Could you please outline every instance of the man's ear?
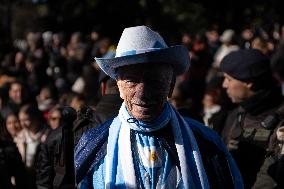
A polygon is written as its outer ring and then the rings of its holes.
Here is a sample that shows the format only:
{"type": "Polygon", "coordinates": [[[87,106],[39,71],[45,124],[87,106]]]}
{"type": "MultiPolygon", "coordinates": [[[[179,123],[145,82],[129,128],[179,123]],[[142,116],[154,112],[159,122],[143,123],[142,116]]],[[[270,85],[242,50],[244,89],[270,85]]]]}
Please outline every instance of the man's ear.
{"type": "Polygon", "coordinates": [[[170,86],[169,95],[168,93],[168,98],[171,98],[175,85],[176,81],[176,76],[173,74],[170,86]]]}
{"type": "Polygon", "coordinates": [[[117,85],[119,90],[120,96],[120,98],[124,100],[124,95],[121,84],[122,84],[121,81],[122,80],[116,80],[117,85]]]}

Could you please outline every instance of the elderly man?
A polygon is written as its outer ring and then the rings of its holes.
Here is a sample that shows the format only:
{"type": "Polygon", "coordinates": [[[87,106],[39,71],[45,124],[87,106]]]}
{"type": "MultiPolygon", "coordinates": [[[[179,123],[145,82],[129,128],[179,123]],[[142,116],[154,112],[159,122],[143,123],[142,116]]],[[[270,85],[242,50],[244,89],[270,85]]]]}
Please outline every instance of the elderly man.
{"type": "Polygon", "coordinates": [[[104,72],[117,81],[121,97],[124,101],[120,108],[118,116],[96,128],[88,130],[81,138],[75,150],[75,160],[76,180],[80,188],[198,188],[243,188],[242,181],[238,169],[226,148],[216,133],[199,123],[189,118],[183,118],[166,100],[170,96],[175,83],[175,76],[186,72],[189,62],[189,55],[185,47],[181,46],[168,47],[160,35],[144,25],[125,29],[119,42],[116,52],[116,57],[111,59],[95,58],[98,64],[104,72]]]}
{"type": "Polygon", "coordinates": [[[270,63],[268,58],[258,50],[254,49],[247,50],[241,50],[233,52],[226,56],[222,61],[220,67],[224,74],[225,80],[224,78],[223,86],[226,90],[228,95],[232,102],[239,105],[229,114],[222,135],[227,146],[236,161],[242,175],[244,182],[245,188],[251,188],[256,180],[256,176],[266,156],[270,153],[267,151],[273,129],[278,125],[271,118],[267,120],[268,115],[274,115],[277,108],[283,101],[280,88],[274,82],[270,68],[270,63]]]}

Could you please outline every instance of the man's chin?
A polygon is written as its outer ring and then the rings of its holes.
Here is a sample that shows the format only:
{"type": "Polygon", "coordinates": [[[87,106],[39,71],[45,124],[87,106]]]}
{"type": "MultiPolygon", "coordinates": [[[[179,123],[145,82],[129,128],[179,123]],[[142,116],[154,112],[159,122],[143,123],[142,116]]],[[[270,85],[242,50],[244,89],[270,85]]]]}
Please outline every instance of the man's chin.
{"type": "Polygon", "coordinates": [[[243,101],[241,99],[235,98],[231,98],[232,103],[237,104],[241,103],[243,101]]]}
{"type": "Polygon", "coordinates": [[[152,107],[145,107],[136,105],[132,105],[132,107],[131,114],[137,119],[141,121],[149,122],[152,121],[159,116],[159,113],[157,114],[156,112],[161,112],[155,107],[156,108],[152,107]]]}
{"type": "Polygon", "coordinates": [[[140,121],[149,122],[153,121],[156,117],[157,116],[153,116],[152,114],[141,113],[143,114],[139,113],[133,113],[133,117],[140,121]]]}
{"type": "Polygon", "coordinates": [[[150,117],[146,116],[142,116],[144,117],[139,116],[138,115],[136,119],[140,121],[146,122],[150,122],[154,120],[154,118],[153,118],[149,116],[150,117]]]}

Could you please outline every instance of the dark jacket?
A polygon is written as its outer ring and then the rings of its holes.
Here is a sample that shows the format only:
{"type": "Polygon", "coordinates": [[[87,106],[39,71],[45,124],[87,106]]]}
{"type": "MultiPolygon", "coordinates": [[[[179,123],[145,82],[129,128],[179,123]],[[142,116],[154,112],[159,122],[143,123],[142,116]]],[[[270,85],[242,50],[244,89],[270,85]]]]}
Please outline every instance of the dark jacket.
{"type": "Polygon", "coordinates": [[[277,156],[274,162],[270,165],[268,169],[268,173],[273,179],[276,183],[276,185],[274,189],[279,189],[284,188],[284,182],[283,178],[284,172],[284,154],[277,156]]]}
{"type": "Polygon", "coordinates": [[[26,172],[25,167],[19,152],[16,146],[12,141],[8,140],[1,140],[0,138],[0,188],[3,189],[24,189],[28,188],[27,181],[26,172]],[[14,177],[16,186],[12,186],[11,179],[13,177],[14,177]]]}
{"type": "Polygon", "coordinates": [[[62,128],[60,127],[56,129],[51,131],[50,132],[45,142],[41,144],[40,149],[37,165],[37,176],[36,181],[37,187],[38,189],[42,188],[46,188],[50,189],[53,188],[53,181],[55,174],[54,168],[53,166],[54,158],[55,158],[53,154],[55,154],[54,149],[55,144],[59,137],[58,136],[62,137],[61,136],[61,132],[62,128]]]}
{"type": "Polygon", "coordinates": [[[273,130],[268,130],[263,127],[261,123],[268,115],[274,112],[276,108],[280,105],[283,100],[280,91],[274,89],[272,90],[267,90],[258,92],[255,96],[251,97],[245,101],[240,104],[240,106],[235,109],[230,113],[228,117],[223,131],[222,136],[226,144],[234,158],[238,166],[243,177],[245,188],[251,188],[256,180],[256,175],[264,161],[265,157],[267,153],[267,150],[273,130]]]}
{"type": "Polygon", "coordinates": [[[90,128],[96,127],[96,126],[101,124],[114,117],[118,114],[119,109],[122,103],[122,99],[120,98],[119,94],[106,94],[101,98],[94,110],[88,107],[84,107],[81,111],[78,112],[78,115],[76,120],[74,124],[74,130],[73,128],[74,134],[74,141],[75,145],[77,144],[80,138],[84,132],[90,128]]]}
{"type": "Polygon", "coordinates": [[[42,145],[39,154],[39,158],[37,168],[37,188],[42,189],[62,188],[69,189],[74,189],[75,187],[73,152],[74,151],[73,134],[72,130],[73,128],[73,122],[76,117],[76,113],[74,109],[70,107],[65,107],[62,112],[62,116],[60,125],[61,126],[51,132],[48,137],[46,141],[42,145]]]}
{"type": "Polygon", "coordinates": [[[221,109],[221,110],[213,114],[211,118],[209,118],[208,122],[208,126],[214,130],[220,135],[221,135],[222,131],[226,121],[227,115],[227,111],[223,109],[221,109]]]}
{"type": "Polygon", "coordinates": [[[283,178],[284,172],[284,155],[280,155],[272,154],[268,156],[267,156],[260,170],[257,175],[257,179],[252,189],[283,189],[284,187],[284,182],[283,178]]]}
{"type": "MultiPolygon", "coordinates": [[[[69,187],[74,186],[74,182],[70,181],[70,177],[72,178],[72,169],[71,171],[71,177],[70,175],[70,171],[66,171],[65,168],[73,168],[72,162],[67,163],[62,153],[63,149],[62,142],[62,136],[63,130],[62,125],[56,129],[51,131],[46,140],[42,145],[41,143],[37,167],[37,174],[36,183],[38,189],[49,189],[65,187],[69,187]]],[[[69,150],[73,150],[73,146],[69,146],[69,150]]]]}
{"type": "MultiPolygon", "coordinates": [[[[283,142],[279,141],[277,138],[276,132],[276,128],[275,131],[271,137],[269,148],[269,152],[266,156],[265,160],[259,171],[257,175],[257,179],[253,187],[253,189],[280,189],[284,188],[284,181],[283,177],[284,173],[284,154],[281,154],[281,153],[283,146],[283,142]]],[[[278,118],[282,118],[278,124],[277,128],[283,126],[284,122],[283,115],[282,115],[278,118]]],[[[281,106],[282,109],[284,107],[283,103],[281,106]]]]}
{"type": "Polygon", "coordinates": [[[37,185],[38,189],[42,189],[73,188],[75,187],[74,178],[74,162],[69,159],[74,156],[66,157],[66,150],[73,150],[75,145],[80,138],[83,133],[90,128],[95,127],[113,117],[117,114],[120,106],[122,102],[118,94],[116,95],[104,95],[99,102],[95,108],[95,110],[89,107],[85,107],[80,110],[77,114],[75,122],[69,125],[73,135],[74,135],[74,143],[70,143],[70,137],[64,139],[64,128],[60,127],[55,130],[51,132],[46,141],[41,147],[39,163],[37,170],[37,185]]]}

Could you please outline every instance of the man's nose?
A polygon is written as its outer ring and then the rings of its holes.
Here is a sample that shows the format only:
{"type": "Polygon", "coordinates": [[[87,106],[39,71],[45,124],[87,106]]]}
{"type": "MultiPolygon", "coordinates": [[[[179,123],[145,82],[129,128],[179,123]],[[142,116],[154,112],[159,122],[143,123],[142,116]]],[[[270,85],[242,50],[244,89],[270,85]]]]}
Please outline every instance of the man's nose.
{"type": "Polygon", "coordinates": [[[225,88],[229,87],[228,86],[227,81],[225,78],[222,84],[222,87],[225,88]]]}
{"type": "Polygon", "coordinates": [[[150,85],[144,82],[142,82],[137,85],[136,94],[137,95],[141,98],[146,98],[150,97],[151,93],[151,89],[152,90],[150,85]]]}

